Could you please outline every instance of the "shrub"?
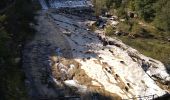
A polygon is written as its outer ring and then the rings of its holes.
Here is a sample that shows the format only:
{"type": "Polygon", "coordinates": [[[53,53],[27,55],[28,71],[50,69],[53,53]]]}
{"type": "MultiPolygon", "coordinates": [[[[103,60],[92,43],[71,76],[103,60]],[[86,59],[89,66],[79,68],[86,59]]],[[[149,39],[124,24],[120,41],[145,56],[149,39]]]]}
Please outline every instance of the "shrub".
{"type": "Polygon", "coordinates": [[[92,24],[90,27],[89,25],[89,29],[92,31],[95,31],[96,29],[96,23],[92,24]]]}
{"type": "Polygon", "coordinates": [[[128,45],[129,45],[138,50],[145,55],[161,61],[166,65],[170,64],[170,58],[169,60],[170,54],[170,46],[168,42],[163,44],[162,41],[154,39],[145,39],[141,38],[143,39],[139,38],[133,39],[126,37],[120,37],[122,41],[126,43],[128,45]]]}
{"type": "Polygon", "coordinates": [[[106,27],[105,31],[106,29],[106,35],[108,36],[112,36],[113,35],[115,31],[113,27],[111,26],[107,26],[109,27],[106,27]]]}
{"type": "Polygon", "coordinates": [[[132,27],[131,34],[132,36],[137,37],[146,38],[150,38],[154,37],[149,30],[145,28],[138,24],[134,23],[132,27]]]}
{"type": "Polygon", "coordinates": [[[120,24],[119,22],[117,29],[127,33],[131,32],[130,31],[130,25],[126,22],[121,22],[120,24]]]}

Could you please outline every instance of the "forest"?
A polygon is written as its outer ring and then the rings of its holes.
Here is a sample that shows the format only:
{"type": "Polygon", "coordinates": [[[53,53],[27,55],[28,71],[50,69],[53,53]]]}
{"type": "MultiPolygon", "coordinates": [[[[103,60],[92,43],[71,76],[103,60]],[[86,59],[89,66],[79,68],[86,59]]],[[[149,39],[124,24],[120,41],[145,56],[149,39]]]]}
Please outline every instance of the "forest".
{"type": "Polygon", "coordinates": [[[95,8],[96,14],[101,14],[103,10],[110,11],[116,14],[120,17],[126,17],[127,13],[128,12],[130,11],[136,13],[138,15],[139,19],[145,21],[149,23],[153,23],[154,26],[160,30],[164,32],[169,32],[170,30],[170,19],[169,21],[170,13],[169,9],[170,5],[170,1],[168,0],[134,0],[99,0],[93,0],[93,1],[95,8]]]}

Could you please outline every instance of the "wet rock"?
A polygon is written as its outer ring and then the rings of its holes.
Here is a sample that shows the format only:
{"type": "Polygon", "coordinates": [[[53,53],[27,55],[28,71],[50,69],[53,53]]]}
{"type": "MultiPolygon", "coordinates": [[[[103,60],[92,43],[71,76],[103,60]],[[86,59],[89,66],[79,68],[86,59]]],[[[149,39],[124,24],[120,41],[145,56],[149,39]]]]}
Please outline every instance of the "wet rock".
{"type": "Polygon", "coordinates": [[[86,54],[91,54],[95,52],[93,51],[89,50],[82,53],[86,54]]]}
{"type": "Polygon", "coordinates": [[[124,61],[120,61],[120,63],[125,64],[125,62],[124,61]]]}
{"type": "Polygon", "coordinates": [[[92,57],[87,57],[88,60],[92,59],[90,58],[92,57]]]}
{"type": "Polygon", "coordinates": [[[109,45],[115,45],[115,42],[113,41],[109,41],[109,45]]]}
{"type": "Polygon", "coordinates": [[[99,60],[103,60],[103,58],[101,57],[99,57],[99,60]]]}
{"type": "Polygon", "coordinates": [[[108,41],[104,40],[101,42],[103,42],[103,46],[107,46],[109,44],[108,41]]]}
{"type": "Polygon", "coordinates": [[[145,72],[149,69],[150,65],[150,64],[143,59],[142,58],[142,63],[141,67],[143,68],[145,72]]]}
{"type": "Polygon", "coordinates": [[[128,83],[127,84],[130,88],[130,83],[128,83]]]}
{"type": "Polygon", "coordinates": [[[109,49],[110,52],[113,53],[115,53],[113,51],[109,49]]]}
{"type": "Polygon", "coordinates": [[[71,32],[70,34],[68,33],[64,35],[67,35],[65,36],[71,37],[71,32]]]}
{"type": "Polygon", "coordinates": [[[111,74],[112,74],[112,71],[110,70],[106,71],[111,74]]]}
{"type": "Polygon", "coordinates": [[[118,36],[127,36],[129,33],[121,31],[116,31],[114,34],[118,36]]]}
{"type": "Polygon", "coordinates": [[[127,91],[128,93],[128,89],[129,90],[127,86],[125,86],[126,93],[127,91]]]}
{"type": "Polygon", "coordinates": [[[117,74],[114,75],[118,78],[120,76],[117,74]]]}
{"type": "Polygon", "coordinates": [[[84,58],[81,59],[85,62],[87,60],[84,58]]]}
{"type": "Polygon", "coordinates": [[[167,41],[170,42],[170,38],[168,38],[167,41]]]}

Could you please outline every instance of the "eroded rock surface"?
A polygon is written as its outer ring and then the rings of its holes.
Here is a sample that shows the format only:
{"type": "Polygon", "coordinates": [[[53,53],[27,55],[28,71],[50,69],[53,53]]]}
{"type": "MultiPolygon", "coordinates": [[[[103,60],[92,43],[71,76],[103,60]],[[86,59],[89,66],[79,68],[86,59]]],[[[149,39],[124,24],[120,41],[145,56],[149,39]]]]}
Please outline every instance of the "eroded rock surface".
{"type": "Polygon", "coordinates": [[[106,94],[115,98],[120,99],[124,99],[147,96],[152,95],[160,96],[164,95],[167,91],[161,88],[156,84],[155,80],[160,80],[165,82],[170,81],[170,76],[166,71],[165,67],[161,62],[145,56],[141,54],[136,50],[126,45],[119,40],[115,38],[104,37],[100,31],[92,32],[88,30],[87,25],[89,23],[92,21],[87,16],[81,17],[74,14],[58,12],[43,11],[39,13],[38,20],[39,24],[36,28],[38,32],[34,40],[25,46],[24,55],[23,65],[26,70],[28,81],[27,81],[29,88],[30,92],[32,96],[36,95],[36,97],[46,97],[51,98],[61,96],[65,96],[76,95],[68,92],[66,88],[62,87],[71,87],[74,92],[85,94],[85,93],[96,92],[102,94],[106,94]],[[45,80],[43,75],[47,75],[45,80]],[[52,84],[52,87],[49,85],[52,84]]]}
{"type": "Polygon", "coordinates": [[[124,99],[136,97],[141,96],[141,97],[149,95],[155,95],[160,96],[166,93],[166,90],[161,89],[155,82],[154,80],[161,79],[168,82],[170,78],[168,73],[167,73],[164,65],[160,62],[151,58],[145,56],[141,54],[136,50],[126,45],[117,39],[106,37],[100,34],[87,31],[86,22],[88,20],[77,19],[77,16],[67,17],[67,14],[59,14],[49,13],[51,18],[58,26],[67,40],[68,40],[70,45],[72,49],[73,59],[81,64],[81,69],[83,69],[88,76],[92,79],[91,85],[99,86],[105,90],[111,93],[115,93],[124,99]],[[64,31],[71,32],[70,36],[66,35],[64,31]],[[154,78],[153,76],[157,76],[159,78],[154,78]]]}

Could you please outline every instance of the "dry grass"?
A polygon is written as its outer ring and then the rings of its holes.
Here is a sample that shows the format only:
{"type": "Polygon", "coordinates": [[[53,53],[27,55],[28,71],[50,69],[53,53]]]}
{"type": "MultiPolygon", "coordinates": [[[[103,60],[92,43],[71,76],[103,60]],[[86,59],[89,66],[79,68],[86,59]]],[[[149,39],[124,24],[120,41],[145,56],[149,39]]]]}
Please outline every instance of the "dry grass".
{"type": "MultiPolygon", "coordinates": [[[[104,87],[100,86],[94,86],[92,85],[92,81],[93,79],[88,76],[85,71],[86,70],[81,69],[81,64],[80,64],[74,60],[62,58],[61,57],[60,62],[69,68],[69,67],[72,63],[75,67],[70,71],[69,72],[69,77],[70,75],[71,79],[73,79],[77,80],[79,83],[79,84],[87,86],[89,91],[91,92],[88,94],[82,94],[82,93],[80,94],[82,98],[82,100],[87,100],[91,99],[94,93],[97,94],[95,93],[99,94],[99,100],[107,99],[108,100],[121,100],[121,97],[118,95],[114,93],[111,93],[105,90],[104,87]]],[[[55,63],[52,67],[52,72],[55,78],[59,80],[61,80],[61,74],[57,68],[55,63]]],[[[131,91],[126,91],[126,87],[127,87],[125,83],[122,81],[120,77],[117,77],[117,83],[117,84],[122,90],[128,92],[124,94],[126,94],[130,92],[131,91]]],[[[95,62],[97,63],[101,63],[103,67],[106,68],[106,66],[109,70],[109,65],[106,63],[102,63],[101,62],[96,60],[95,62]]],[[[74,87],[67,87],[69,88],[65,90],[68,90],[68,93],[70,93],[70,91],[75,91],[78,89],[74,87]]],[[[111,73],[115,76],[113,77],[116,77],[114,74],[115,74],[114,70],[112,68],[113,73],[111,73]]],[[[53,58],[55,58],[54,56],[53,58]]]]}
{"type": "Polygon", "coordinates": [[[96,87],[90,87],[89,89],[91,93],[95,93],[99,94],[99,100],[104,100],[102,99],[111,100],[121,100],[121,97],[118,95],[117,94],[106,91],[104,88],[96,87]]]}
{"type": "Polygon", "coordinates": [[[72,64],[76,67],[82,66],[80,65],[81,64],[76,61],[72,59],[61,58],[61,63],[65,65],[66,66],[70,66],[72,64]]]}
{"type": "MultiPolygon", "coordinates": [[[[56,56],[52,56],[51,58],[50,56],[50,59],[52,63],[51,70],[52,70],[52,74],[54,77],[55,78],[58,80],[61,80],[61,73],[57,67],[57,65],[56,61],[58,60],[56,56]]],[[[76,69],[81,65],[79,63],[74,60],[64,58],[60,58],[60,63],[61,63],[67,67],[68,69],[71,64],[75,66],[75,69],[76,69]]],[[[74,70],[73,70],[69,72],[69,78],[71,78],[72,80],[72,78],[75,74],[75,70],[74,70]]]]}
{"type": "MultiPolygon", "coordinates": [[[[71,77],[71,79],[75,79],[80,83],[78,84],[87,85],[91,84],[92,79],[87,75],[83,69],[81,69],[80,65],[81,67],[80,63],[79,63],[74,60],[62,58],[60,59],[60,63],[61,63],[67,67],[68,67],[68,69],[71,64],[75,66],[73,69],[74,70],[69,71],[69,77],[71,77]]],[[[61,79],[61,73],[59,71],[57,67],[57,64],[55,64],[50,68],[52,68],[52,72],[54,77],[59,80],[61,79]]],[[[57,57],[53,57],[51,58],[56,58],[57,57]]],[[[53,60],[52,63],[54,62],[53,60]]],[[[55,60],[57,59],[53,59],[55,60]]]]}
{"type": "Polygon", "coordinates": [[[156,83],[161,89],[166,90],[170,93],[170,83],[165,84],[158,80],[159,81],[155,81],[156,83]]]}
{"type": "Polygon", "coordinates": [[[52,74],[55,79],[60,80],[61,80],[61,74],[57,67],[55,65],[51,67],[52,71],[52,74]]]}
{"type": "Polygon", "coordinates": [[[80,68],[75,69],[76,71],[75,70],[75,75],[74,78],[80,83],[78,84],[86,85],[87,86],[92,84],[92,79],[86,74],[84,70],[79,67],[80,68]]]}

